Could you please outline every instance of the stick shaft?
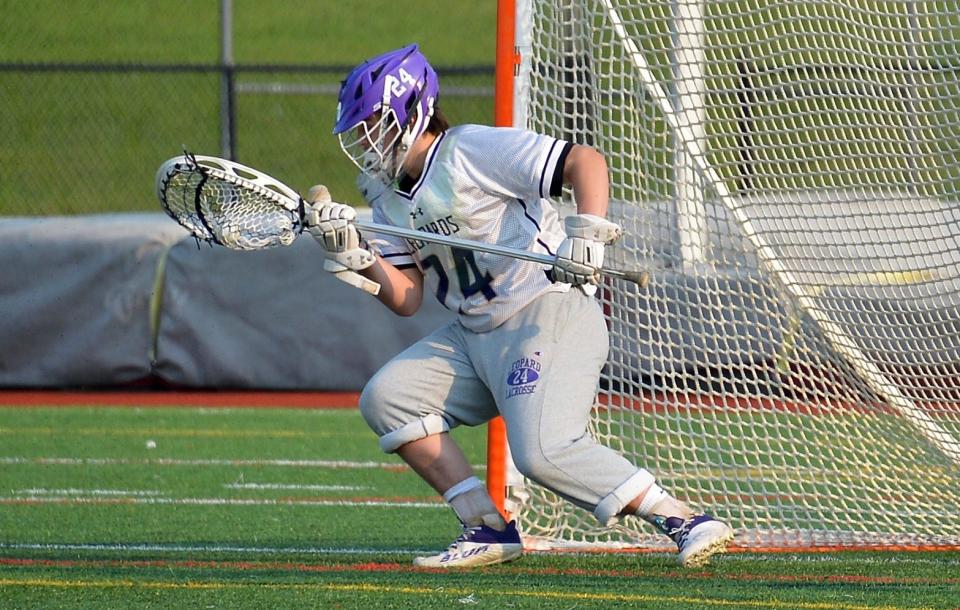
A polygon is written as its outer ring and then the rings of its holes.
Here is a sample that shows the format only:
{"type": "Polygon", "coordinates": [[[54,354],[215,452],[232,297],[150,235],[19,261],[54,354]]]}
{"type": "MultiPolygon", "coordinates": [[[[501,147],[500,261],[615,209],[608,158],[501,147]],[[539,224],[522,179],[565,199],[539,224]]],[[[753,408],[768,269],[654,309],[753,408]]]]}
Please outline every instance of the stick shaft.
{"type": "MultiPolygon", "coordinates": [[[[554,257],[546,254],[531,252],[524,250],[425,232],[418,230],[357,220],[355,224],[358,228],[376,233],[395,236],[411,240],[435,243],[452,247],[489,253],[537,263],[549,266],[554,264],[554,257]]],[[[607,276],[621,278],[636,283],[642,287],[646,285],[650,278],[646,271],[624,271],[604,268],[600,271],[607,276]]]]}

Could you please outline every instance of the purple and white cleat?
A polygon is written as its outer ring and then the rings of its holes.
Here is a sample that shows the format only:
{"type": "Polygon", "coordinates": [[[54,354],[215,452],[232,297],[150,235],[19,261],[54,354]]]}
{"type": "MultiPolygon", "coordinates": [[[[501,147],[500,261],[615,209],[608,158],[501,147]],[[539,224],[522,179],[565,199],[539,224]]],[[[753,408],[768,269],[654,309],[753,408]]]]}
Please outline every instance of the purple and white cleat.
{"type": "Polygon", "coordinates": [[[677,544],[679,551],[679,562],[685,567],[698,567],[707,564],[713,555],[725,552],[728,543],[732,541],[734,536],[733,531],[728,525],[706,514],[700,514],[685,520],[675,517],[658,520],[657,526],[677,544]]]}
{"type": "Polygon", "coordinates": [[[467,568],[507,562],[517,558],[522,554],[522,544],[515,521],[511,521],[502,532],[485,525],[470,527],[465,526],[462,534],[444,551],[436,555],[423,557],[416,557],[413,562],[415,566],[441,568],[467,568]]]}

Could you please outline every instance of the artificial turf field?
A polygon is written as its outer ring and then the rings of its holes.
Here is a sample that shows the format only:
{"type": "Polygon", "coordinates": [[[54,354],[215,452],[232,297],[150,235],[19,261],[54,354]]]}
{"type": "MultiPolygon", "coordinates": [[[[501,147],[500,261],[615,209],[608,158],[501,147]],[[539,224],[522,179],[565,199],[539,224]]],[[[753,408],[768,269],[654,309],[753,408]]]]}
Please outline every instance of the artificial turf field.
{"type": "MultiPolygon", "coordinates": [[[[458,524],[432,491],[394,457],[382,454],[356,409],[246,408],[55,406],[9,404],[0,408],[0,605],[4,608],[600,608],[623,607],[678,608],[960,608],[960,552],[861,552],[781,554],[730,553],[703,570],[681,570],[667,554],[528,554],[514,563],[473,571],[448,572],[411,567],[414,554],[441,549],[458,534],[458,524]]],[[[485,431],[475,429],[455,431],[474,464],[483,464],[485,431]]]]}

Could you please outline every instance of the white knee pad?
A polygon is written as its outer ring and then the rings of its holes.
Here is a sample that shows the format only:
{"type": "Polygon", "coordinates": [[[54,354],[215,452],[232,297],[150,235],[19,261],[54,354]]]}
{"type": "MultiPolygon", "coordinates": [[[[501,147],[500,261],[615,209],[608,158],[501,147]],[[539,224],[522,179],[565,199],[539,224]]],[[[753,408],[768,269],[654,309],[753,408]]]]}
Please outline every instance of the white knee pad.
{"type": "Polygon", "coordinates": [[[617,522],[620,511],[643,491],[655,482],[654,476],[647,470],[641,469],[611,492],[599,502],[594,511],[594,515],[601,525],[608,527],[617,522]]]}
{"type": "Polygon", "coordinates": [[[429,414],[420,419],[406,424],[380,437],[379,441],[380,447],[385,453],[393,453],[400,447],[406,444],[435,434],[439,434],[450,430],[450,426],[441,416],[434,414],[429,414]]]}

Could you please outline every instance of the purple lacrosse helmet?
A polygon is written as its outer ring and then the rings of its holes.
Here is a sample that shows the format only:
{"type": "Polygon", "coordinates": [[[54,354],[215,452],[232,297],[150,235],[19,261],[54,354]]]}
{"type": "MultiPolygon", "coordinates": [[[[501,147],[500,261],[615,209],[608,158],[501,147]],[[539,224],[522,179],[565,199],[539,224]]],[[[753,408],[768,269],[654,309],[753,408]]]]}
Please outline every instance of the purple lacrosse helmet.
{"type": "Polygon", "coordinates": [[[339,137],[341,147],[350,159],[364,172],[388,184],[396,181],[411,144],[427,129],[439,92],[439,85],[437,75],[415,43],[365,61],[351,72],[342,84],[338,98],[337,116],[333,133],[339,137]]]}

